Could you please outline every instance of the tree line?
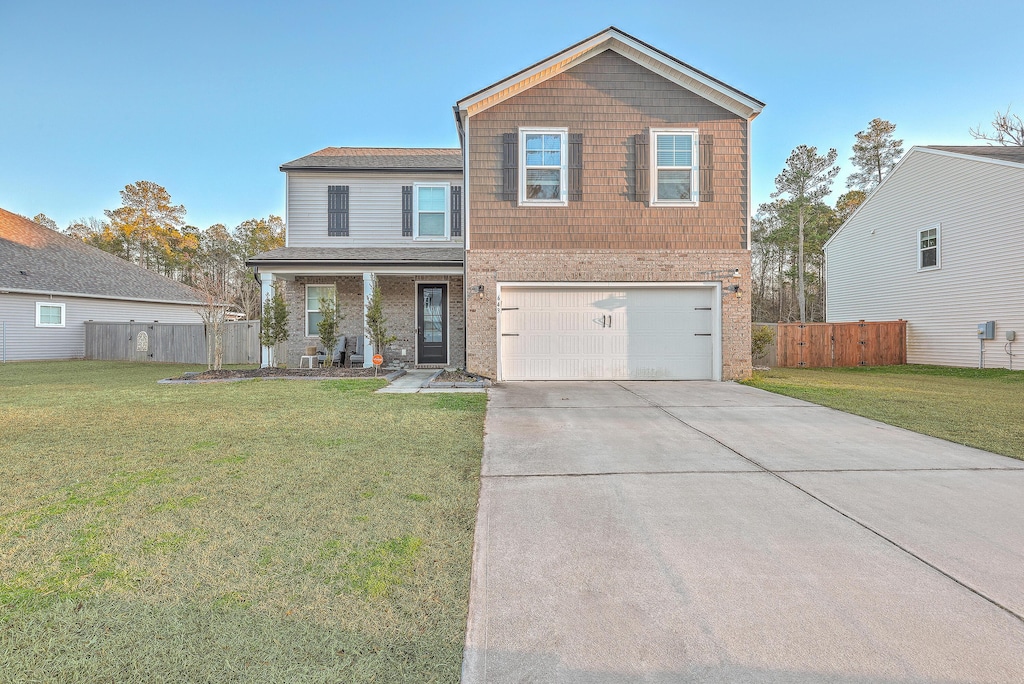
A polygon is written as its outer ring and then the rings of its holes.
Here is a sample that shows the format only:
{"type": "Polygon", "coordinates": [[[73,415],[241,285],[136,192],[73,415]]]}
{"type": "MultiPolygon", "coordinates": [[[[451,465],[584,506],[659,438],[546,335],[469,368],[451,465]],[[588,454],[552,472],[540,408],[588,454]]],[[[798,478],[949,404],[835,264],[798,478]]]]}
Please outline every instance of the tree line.
{"type": "Polygon", "coordinates": [[[258,253],[284,246],[285,223],[278,215],[249,219],[230,229],[222,223],[203,229],[185,223],[186,209],[182,204],[173,204],[169,192],[159,184],[149,181],[136,181],[120,191],[122,206],[104,211],[104,219],[92,217],[71,222],[63,231],[52,219],[41,213],[32,218],[34,222],[82,241],[109,253],[195,288],[214,300],[242,313],[250,320],[260,317],[260,287],[244,261],[258,253]]]}
{"type": "MultiPolygon", "coordinates": [[[[896,165],[904,152],[903,141],[894,137],[896,124],[875,117],[866,129],[856,133],[850,157],[854,170],[846,180],[846,190],[832,206],[825,201],[840,170],[835,164],[838,154],[834,148],[821,155],[815,146],[800,145],[793,150],[783,170],[776,178],[772,201],[759,205],[751,226],[752,276],[752,317],[754,321],[821,321],[825,319],[824,244],[896,165]]],[[[996,111],[988,132],[979,126],[968,131],[975,139],[1001,145],[1024,146],[1024,121],[1007,108],[1005,112],[996,111]]]]}

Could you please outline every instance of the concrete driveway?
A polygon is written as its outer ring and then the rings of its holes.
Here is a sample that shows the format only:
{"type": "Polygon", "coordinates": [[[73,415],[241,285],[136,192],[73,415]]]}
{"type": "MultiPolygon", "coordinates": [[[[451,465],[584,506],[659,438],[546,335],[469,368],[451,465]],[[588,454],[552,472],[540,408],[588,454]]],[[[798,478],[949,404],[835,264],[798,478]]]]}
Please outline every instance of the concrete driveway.
{"type": "Polygon", "coordinates": [[[844,682],[1024,682],[1024,463],[736,384],[689,382],[595,382],[591,383],[510,383],[490,391],[463,682],[844,682]]]}

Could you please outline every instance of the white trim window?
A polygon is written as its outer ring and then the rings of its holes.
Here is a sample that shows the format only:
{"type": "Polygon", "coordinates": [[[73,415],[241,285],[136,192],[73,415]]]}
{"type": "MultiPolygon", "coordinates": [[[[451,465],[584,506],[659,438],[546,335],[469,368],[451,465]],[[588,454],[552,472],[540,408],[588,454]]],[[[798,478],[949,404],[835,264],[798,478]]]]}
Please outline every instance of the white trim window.
{"type": "Polygon", "coordinates": [[[450,183],[415,183],[413,187],[413,218],[414,239],[421,240],[450,240],[450,183]]]}
{"type": "Polygon", "coordinates": [[[65,303],[43,302],[36,302],[36,327],[65,327],[65,303]]]}
{"type": "Polygon", "coordinates": [[[553,205],[564,206],[568,204],[568,175],[567,128],[519,128],[519,196],[521,205],[553,205]]]}
{"type": "Polygon", "coordinates": [[[329,299],[336,302],[336,290],[335,285],[331,284],[325,285],[306,285],[306,302],[305,306],[306,316],[306,337],[319,337],[319,332],[316,325],[324,318],[320,312],[320,303],[322,299],[329,299]]]}
{"type": "Polygon", "coordinates": [[[653,172],[651,187],[651,204],[667,206],[697,206],[699,196],[699,144],[698,131],[694,129],[651,129],[651,168],[653,172]]]}
{"type": "Polygon", "coordinates": [[[917,235],[918,249],[918,271],[931,270],[936,270],[941,268],[941,224],[935,224],[919,230],[917,235]]]}

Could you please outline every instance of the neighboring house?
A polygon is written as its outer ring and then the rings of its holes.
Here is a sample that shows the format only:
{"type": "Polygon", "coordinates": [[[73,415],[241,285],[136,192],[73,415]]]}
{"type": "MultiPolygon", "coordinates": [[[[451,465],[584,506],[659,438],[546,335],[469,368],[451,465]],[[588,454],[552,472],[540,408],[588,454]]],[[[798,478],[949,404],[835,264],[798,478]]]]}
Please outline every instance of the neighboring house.
{"type": "Polygon", "coordinates": [[[0,356],[4,361],[83,358],[85,354],[85,320],[122,322],[130,321],[202,322],[196,308],[203,300],[195,290],[32,222],[24,217],[0,209],[0,356]]]}
{"type": "MultiPolygon", "coordinates": [[[[1024,183],[1024,147],[964,146],[914,146],[826,244],[826,317],[828,321],[907,320],[907,361],[911,363],[977,367],[982,347],[985,367],[1009,367],[1012,358],[1006,354],[1006,332],[1024,334],[1024,183]],[[994,339],[979,341],[978,324],[994,320],[994,339]]],[[[1024,358],[1018,358],[1015,367],[1024,368],[1024,358]]]]}
{"type": "Polygon", "coordinates": [[[747,377],[751,371],[749,290],[750,124],[764,104],[612,27],[551,57],[459,101],[454,110],[462,150],[369,150],[329,148],[281,167],[287,174],[287,247],[252,258],[268,291],[271,280],[284,280],[294,323],[287,362],[294,365],[303,346],[314,343],[318,296],[335,294],[346,317],[342,334],[359,334],[366,281],[375,273],[379,277],[398,342],[384,352],[388,360],[456,365],[495,379],[729,379],[747,377]],[[427,332],[450,347],[444,357],[423,357],[427,332]]]}

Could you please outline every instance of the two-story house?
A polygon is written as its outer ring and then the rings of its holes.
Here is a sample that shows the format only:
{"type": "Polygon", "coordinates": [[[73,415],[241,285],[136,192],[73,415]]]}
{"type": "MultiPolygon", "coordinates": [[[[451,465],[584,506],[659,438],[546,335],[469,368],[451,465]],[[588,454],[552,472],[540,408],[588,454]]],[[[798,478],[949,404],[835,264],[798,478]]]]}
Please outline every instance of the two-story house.
{"type": "Polygon", "coordinates": [[[763,103],[612,27],[555,55],[460,100],[454,108],[461,150],[361,150],[329,148],[281,167],[287,174],[288,246],[252,259],[265,279],[286,279],[297,337],[289,352],[289,364],[315,332],[317,299],[331,283],[347,318],[343,326],[359,330],[364,284],[377,274],[399,341],[383,352],[389,360],[456,365],[495,379],[727,379],[745,377],[751,368],[749,299],[750,125],[763,103]],[[430,341],[447,344],[446,356],[423,354],[430,341]]]}

